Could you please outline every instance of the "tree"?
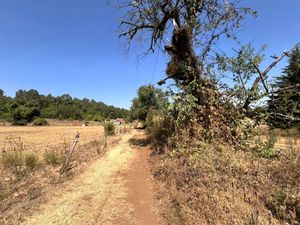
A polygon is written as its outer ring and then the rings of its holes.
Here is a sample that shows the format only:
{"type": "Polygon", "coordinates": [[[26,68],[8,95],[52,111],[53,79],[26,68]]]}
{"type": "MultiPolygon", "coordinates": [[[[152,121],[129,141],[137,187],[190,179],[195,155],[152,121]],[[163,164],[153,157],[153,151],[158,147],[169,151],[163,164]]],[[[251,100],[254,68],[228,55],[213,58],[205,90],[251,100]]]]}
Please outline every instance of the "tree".
{"type": "Polygon", "coordinates": [[[157,83],[160,85],[164,84],[168,79],[175,81],[176,89],[174,104],[174,117],[177,131],[183,131],[192,137],[198,138],[199,137],[210,139],[221,136],[228,140],[232,137],[230,133],[233,113],[226,118],[224,102],[218,90],[219,86],[214,76],[211,71],[211,66],[214,61],[216,51],[215,46],[218,40],[224,36],[229,38],[236,39],[235,31],[240,28],[242,20],[248,15],[257,15],[254,11],[249,8],[239,6],[240,1],[222,0],[137,0],[133,1],[122,1],[127,9],[127,13],[121,21],[121,32],[120,37],[126,37],[129,44],[136,40],[142,41],[148,43],[147,53],[153,52],[164,45],[164,49],[170,56],[166,71],[167,77],[157,83]],[[166,43],[166,39],[170,39],[172,43],[166,43]],[[188,115],[185,110],[189,111],[188,115]],[[202,129],[201,133],[197,132],[202,129]]]}
{"type": "Polygon", "coordinates": [[[142,86],[138,89],[137,96],[137,97],[133,99],[131,108],[130,117],[131,120],[140,120],[145,122],[147,117],[148,112],[152,110],[159,110],[164,108],[167,107],[168,101],[165,95],[160,89],[156,88],[152,85],[144,85],[146,86],[142,86]]]}
{"type": "Polygon", "coordinates": [[[0,91],[0,119],[6,119],[6,116],[7,118],[9,112],[8,107],[9,101],[10,103],[10,98],[4,95],[4,92],[1,88],[0,91]]]}
{"type": "Polygon", "coordinates": [[[300,123],[300,44],[297,44],[291,52],[289,59],[289,64],[283,71],[283,75],[277,78],[274,87],[274,92],[270,101],[269,100],[269,105],[268,110],[270,114],[269,118],[269,122],[271,126],[276,127],[287,128],[292,127],[300,123]]]}
{"type": "Polygon", "coordinates": [[[11,121],[15,124],[25,125],[25,124],[30,122],[37,117],[57,119],[72,119],[83,120],[81,119],[89,120],[102,121],[109,117],[114,118],[118,117],[127,118],[129,112],[128,110],[106,105],[102,102],[97,102],[93,100],[72,98],[70,95],[66,94],[61,96],[55,97],[49,94],[47,96],[39,94],[37,90],[18,90],[16,94],[15,98],[11,98],[0,94],[0,119],[3,119],[11,121]]]}
{"type": "Polygon", "coordinates": [[[230,94],[226,97],[230,97],[235,104],[235,106],[239,109],[241,113],[249,117],[253,114],[252,110],[251,105],[254,105],[263,98],[271,94],[270,87],[268,80],[268,73],[285,57],[289,55],[288,51],[283,52],[281,56],[270,56],[274,60],[266,69],[262,70],[260,69],[261,65],[265,58],[263,53],[266,47],[264,45],[258,52],[249,44],[247,44],[242,46],[239,50],[235,50],[236,56],[232,57],[228,57],[223,53],[222,55],[218,54],[217,59],[219,70],[226,73],[231,73],[231,77],[234,85],[231,89],[230,94]]]}
{"type": "Polygon", "coordinates": [[[256,14],[251,9],[238,6],[239,1],[219,0],[164,0],[160,1],[154,0],[136,0],[134,1],[123,1],[122,6],[127,8],[127,13],[121,23],[121,32],[120,37],[127,37],[130,42],[134,40],[150,40],[147,53],[153,52],[163,44],[171,33],[171,45],[165,45],[164,49],[171,57],[167,70],[167,78],[158,83],[162,84],[168,79],[173,79],[179,85],[186,85],[204,76],[203,69],[203,63],[212,51],[215,43],[223,36],[235,39],[234,30],[240,27],[240,23],[247,14],[256,14]],[[195,51],[195,47],[200,54],[196,56],[195,51]]]}
{"type": "Polygon", "coordinates": [[[264,58],[262,53],[265,47],[262,47],[257,53],[255,50],[250,44],[247,44],[242,46],[239,50],[235,50],[236,56],[230,57],[223,55],[219,55],[217,56],[219,71],[226,73],[231,73],[230,78],[232,78],[233,84],[230,94],[230,96],[238,109],[243,109],[247,99],[251,99],[251,102],[254,102],[260,98],[260,96],[258,88],[255,88],[255,91],[251,91],[252,87],[251,86],[251,82],[255,79],[256,73],[255,67],[252,65],[258,65],[262,62],[264,58]]]}
{"type": "Polygon", "coordinates": [[[24,90],[20,90],[16,92],[15,100],[20,104],[24,105],[30,101],[35,101],[38,106],[40,103],[40,95],[38,91],[32,89],[28,91],[24,90]]]}
{"type": "Polygon", "coordinates": [[[30,108],[26,106],[22,105],[17,105],[14,103],[11,108],[12,121],[14,125],[25,125],[30,122],[31,122],[40,115],[40,111],[36,108],[30,108]]]}

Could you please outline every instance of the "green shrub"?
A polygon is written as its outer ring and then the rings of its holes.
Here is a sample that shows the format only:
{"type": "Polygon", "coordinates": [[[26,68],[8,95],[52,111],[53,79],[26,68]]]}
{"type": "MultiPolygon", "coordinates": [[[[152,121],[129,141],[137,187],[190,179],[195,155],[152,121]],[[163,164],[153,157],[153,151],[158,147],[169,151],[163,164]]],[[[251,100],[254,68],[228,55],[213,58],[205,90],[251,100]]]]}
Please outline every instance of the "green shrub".
{"type": "Polygon", "coordinates": [[[95,115],[92,120],[98,122],[102,122],[106,119],[101,115],[95,115]]]}
{"type": "Polygon", "coordinates": [[[36,168],[38,164],[38,158],[35,154],[31,153],[27,153],[24,158],[25,164],[26,167],[32,169],[36,168]]]}
{"type": "Polygon", "coordinates": [[[165,115],[167,114],[162,111],[156,110],[152,110],[148,112],[146,120],[146,126],[148,135],[152,142],[157,146],[162,146],[168,143],[168,139],[171,135],[172,131],[171,120],[165,115]]]}
{"type": "MultiPolygon", "coordinates": [[[[34,118],[38,117],[40,114],[40,113],[39,109],[35,106],[31,105],[33,106],[18,105],[17,103],[15,103],[10,107],[12,107],[11,114],[14,126],[15,125],[25,125],[28,123],[32,122],[34,118]]],[[[30,103],[29,101],[28,104],[30,103]]]]}
{"type": "Polygon", "coordinates": [[[268,159],[277,158],[279,157],[279,153],[273,148],[270,148],[263,146],[256,151],[257,155],[257,156],[268,159]]]}
{"type": "Polygon", "coordinates": [[[274,133],[275,132],[272,132],[269,137],[268,141],[264,142],[259,141],[255,149],[257,156],[264,158],[270,159],[273,158],[278,158],[279,156],[278,150],[277,152],[274,147],[276,142],[276,137],[274,133]]]}
{"type": "Polygon", "coordinates": [[[115,125],[111,122],[106,122],[104,125],[104,130],[106,135],[109,136],[113,136],[115,133],[115,125]]]}
{"type": "Polygon", "coordinates": [[[15,126],[26,126],[27,125],[27,121],[22,119],[20,120],[16,120],[12,121],[12,125],[15,126]]]}
{"type": "Polygon", "coordinates": [[[62,154],[60,154],[60,152],[54,149],[50,149],[52,150],[46,150],[43,156],[44,157],[44,161],[47,165],[51,165],[55,166],[61,163],[62,163],[63,159],[62,154]]]}
{"type": "Polygon", "coordinates": [[[48,125],[48,123],[46,119],[42,118],[37,118],[33,121],[33,125],[36,126],[44,126],[48,125]]]}

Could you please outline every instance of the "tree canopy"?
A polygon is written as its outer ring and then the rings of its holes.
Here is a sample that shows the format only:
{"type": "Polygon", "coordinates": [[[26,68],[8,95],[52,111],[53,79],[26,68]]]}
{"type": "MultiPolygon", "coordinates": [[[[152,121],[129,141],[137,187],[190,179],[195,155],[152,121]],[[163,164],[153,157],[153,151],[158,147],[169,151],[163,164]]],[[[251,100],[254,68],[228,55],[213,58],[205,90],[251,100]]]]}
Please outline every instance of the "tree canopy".
{"type": "Polygon", "coordinates": [[[146,85],[140,87],[137,92],[137,96],[133,99],[131,108],[130,117],[131,120],[137,120],[146,121],[147,115],[149,111],[154,110],[159,110],[163,109],[167,107],[168,101],[165,94],[160,89],[156,88],[152,85],[146,85]]]}
{"type": "Polygon", "coordinates": [[[171,60],[167,63],[166,78],[157,83],[160,85],[164,84],[169,78],[175,82],[177,92],[182,92],[181,94],[175,93],[174,110],[173,114],[178,131],[186,130],[189,133],[196,133],[193,127],[202,127],[206,130],[205,134],[199,134],[200,137],[206,137],[211,138],[216,135],[223,135],[227,140],[230,135],[224,136],[230,129],[229,128],[232,119],[225,117],[225,109],[218,89],[218,85],[214,76],[211,72],[211,66],[215,59],[215,45],[220,38],[225,37],[235,39],[235,31],[240,28],[242,20],[248,15],[255,15],[255,12],[249,8],[240,6],[240,1],[220,0],[201,0],[197,1],[175,0],[165,0],[161,1],[153,0],[145,0],[124,1],[120,4],[128,10],[120,24],[121,28],[120,37],[127,38],[129,45],[136,40],[150,44],[147,53],[152,52],[164,46],[165,52],[169,54],[171,60]]]}
{"type": "Polygon", "coordinates": [[[41,95],[37,90],[18,90],[14,98],[10,98],[0,94],[0,119],[4,119],[9,120],[16,124],[24,125],[29,122],[32,122],[35,118],[39,117],[57,119],[91,120],[98,121],[102,121],[106,119],[119,117],[126,118],[128,115],[128,110],[107,105],[102,102],[97,102],[93,100],[72,98],[70,95],[66,94],[61,96],[55,97],[51,95],[41,95]]]}
{"type": "Polygon", "coordinates": [[[300,124],[300,46],[299,44],[294,47],[289,57],[289,62],[288,66],[283,69],[283,74],[277,78],[274,87],[274,91],[269,102],[268,110],[270,114],[269,121],[270,125],[276,127],[286,128],[294,126],[297,124],[300,124]]]}
{"type": "Polygon", "coordinates": [[[120,37],[126,37],[130,43],[135,40],[139,40],[148,44],[148,53],[152,52],[164,46],[165,51],[171,56],[171,60],[168,65],[167,72],[168,77],[158,83],[162,84],[168,79],[173,79],[178,85],[182,84],[185,85],[200,78],[200,75],[204,76],[203,69],[203,61],[208,59],[209,53],[213,52],[215,43],[223,36],[235,39],[235,30],[239,28],[244,17],[249,14],[255,15],[255,12],[249,8],[240,6],[239,1],[221,0],[201,0],[197,1],[175,0],[165,0],[161,1],[153,0],[137,0],[133,1],[122,1],[121,6],[126,8],[127,12],[121,22],[121,30],[120,37]],[[171,39],[171,43],[167,43],[167,39],[171,39]]]}

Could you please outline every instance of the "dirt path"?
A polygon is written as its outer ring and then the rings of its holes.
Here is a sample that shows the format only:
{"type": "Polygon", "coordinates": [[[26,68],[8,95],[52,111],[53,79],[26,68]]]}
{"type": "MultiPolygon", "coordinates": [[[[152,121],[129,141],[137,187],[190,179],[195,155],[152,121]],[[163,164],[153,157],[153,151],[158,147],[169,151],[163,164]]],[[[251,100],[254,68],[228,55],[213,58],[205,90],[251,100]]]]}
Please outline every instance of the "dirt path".
{"type": "Polygon", "coordinates": [[[153,199],[153,194],[151,186],[151,176],[148,163],[149,149],[142,147],[143,143],[140,139],[143,135],[135,131],[131,134],[127,134],[123,137],[118,145],[109,150],[106,155],[94,163],[82,174],[63,189],[57,191],[50,201],[44,204],[39,212],[31,218],[27,219],[25,224],[36,225],[52,224],[67,225],[97,224],[106,225],[112,224],[125,225],[135,225],[139,224],[144,225],[157,225],[162,224],[155,211],[153,199]]]}

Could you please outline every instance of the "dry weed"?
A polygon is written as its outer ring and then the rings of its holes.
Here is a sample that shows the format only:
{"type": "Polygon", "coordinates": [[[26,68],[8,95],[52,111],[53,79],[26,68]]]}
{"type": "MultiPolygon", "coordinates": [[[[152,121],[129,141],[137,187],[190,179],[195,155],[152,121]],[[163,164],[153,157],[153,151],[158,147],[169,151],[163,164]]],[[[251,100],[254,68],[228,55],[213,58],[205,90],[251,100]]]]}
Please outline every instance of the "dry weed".
{"type": "Polygon", "coordinates": [[[155,174],[162,189],[162,193],[160,197],[163,202],[164,214],[170,224],[282,224],[286,223],[295,224],[300,224],[300,171],[297,167],[295,161],[282,155],[277,158],[262,158],[250,151],[236,150],[229,146],[220,144],[215,145],[213,144],[202,143],[195,148],[177,150],[170,153],[169,156],[162,156],[156,161],[155,174]]]}

